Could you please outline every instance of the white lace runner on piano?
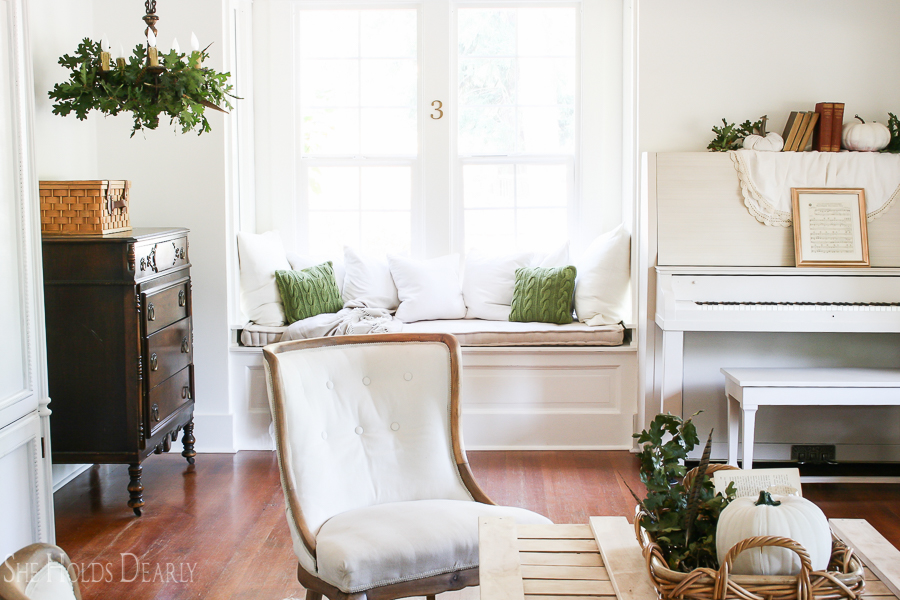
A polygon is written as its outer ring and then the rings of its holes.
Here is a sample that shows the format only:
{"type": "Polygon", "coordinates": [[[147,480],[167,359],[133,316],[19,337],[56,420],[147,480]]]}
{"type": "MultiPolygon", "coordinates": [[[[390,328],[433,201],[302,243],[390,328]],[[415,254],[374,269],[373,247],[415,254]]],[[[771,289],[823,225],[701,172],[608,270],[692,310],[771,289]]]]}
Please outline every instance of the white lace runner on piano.
{"type": "Polygon", "coordinates": [[[788,227],[792,225],[791,188],[865,188],[868,221],[872,221],[888,210],[900,193],[900,155],[870,152],[762,152],[751,150],[738,150],[729,153],[737,171],[744,203],[751,215],[764,225],[788,227]]]}

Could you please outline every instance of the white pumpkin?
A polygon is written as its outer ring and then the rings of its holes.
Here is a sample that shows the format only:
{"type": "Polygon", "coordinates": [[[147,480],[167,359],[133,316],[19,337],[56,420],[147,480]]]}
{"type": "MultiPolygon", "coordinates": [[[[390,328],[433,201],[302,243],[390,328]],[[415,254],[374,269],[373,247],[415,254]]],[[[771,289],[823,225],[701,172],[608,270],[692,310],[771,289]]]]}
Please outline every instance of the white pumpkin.
{"type": "Polygon", "coordinates": [[[762,116],[762,124],[759,130],[759,134],[748,135],[743,141],[743,148],[759,151],[770,151],[777,152],[782,150],[784,146],[784,140],[778,133],[767,133],[766,128],[767,116],[762,116]]]}
{"type": "MultiPolygon", "coordinates": [[[[772,496],[767,492],[761,492],[759,498],[743,497],[735,499],[720,513],[716,533],[716,544],[718,560],[721,564],[732,547],[747,538],[758,536],[776,536],[788,538],[797,542],[810,554],[812,570],[825,570],[830,559],[832,544],[831,533],[826,517],[815,504],[799,496],[772,496]]],[[[735,559],[731,572],[735,574],[760,575],[797,575],[800,570],[800,560],[796,553],[789,549],[777,547],[764,547],[745,550],[735,559]]]]}
{"type": "Polygon", "coordinates": [[[879,151],[887,147],[891,140],[891,133],[887,126],[876,122],[871,122],[867,123],[857,115],[854,117],[859,120],[859,123],[851,122],[843,126],[842,135],[842,146],[848,150],[859,151],[879,151]]]}

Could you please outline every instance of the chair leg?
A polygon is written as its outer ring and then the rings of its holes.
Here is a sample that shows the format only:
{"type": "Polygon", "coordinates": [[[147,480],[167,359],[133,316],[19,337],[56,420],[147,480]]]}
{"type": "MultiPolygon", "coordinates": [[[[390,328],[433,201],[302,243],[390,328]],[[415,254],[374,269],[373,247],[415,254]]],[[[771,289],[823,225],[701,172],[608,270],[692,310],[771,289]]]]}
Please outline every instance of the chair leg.
{"type": "Polygon", "coordinates": [[[305,595],[306,600],[322,600],[323,595],[321,593],[312,591],[313,590],[306,590],[306,597],[305,595]]]}
{"type": "Polygon", "coordinates": [[[426,600],[435,600],[436,595],[427,595],[426,598],[426,600]]]}

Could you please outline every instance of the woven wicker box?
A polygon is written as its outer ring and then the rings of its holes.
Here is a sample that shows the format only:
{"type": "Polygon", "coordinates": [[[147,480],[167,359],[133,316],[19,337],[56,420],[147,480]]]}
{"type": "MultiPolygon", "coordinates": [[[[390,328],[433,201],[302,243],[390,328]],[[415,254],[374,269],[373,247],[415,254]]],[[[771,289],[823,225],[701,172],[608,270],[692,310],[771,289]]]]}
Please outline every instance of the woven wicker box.
{"type": "Polygon", "coordinates": [[[82,180],[78,181],[40,181],[40,194],[41,230],[46,233],[72,234],[104,234],[130,230],[129,203],[130,181],[82,180]]]}

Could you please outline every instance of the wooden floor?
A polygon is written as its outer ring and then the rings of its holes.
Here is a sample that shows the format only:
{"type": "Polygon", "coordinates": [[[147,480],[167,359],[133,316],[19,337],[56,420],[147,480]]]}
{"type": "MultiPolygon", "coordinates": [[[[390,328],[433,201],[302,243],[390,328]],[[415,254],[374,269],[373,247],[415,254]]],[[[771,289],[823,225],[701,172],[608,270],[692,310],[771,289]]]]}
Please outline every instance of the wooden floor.
{"type": "MultiPolygon", "coordinates": [[[[274,452],[240,452],[236,454],[201,454],[192,468],[178,455],[153,456],[144,464],[145,515],[137,519],[126,506],[127,467],[123,466],[94,466],[55,494],[57,541],[80,568],[84,599],[106,598],[151,599],[235,599],[280,600],[305,596],[295,577],[296,564],[284,513],[284,505],[274,452]]],[[[624,482],[639,492],[636,457],[626,452],[576,452],[469,452],[470,461],[477,480],[496,503],[528,508],[546,515],[556,523],[586,523],[590,515],[633,515],[633,502],[624,482]]],[[[821,484],[804,486],[804,495],[816,502],[830,518],[866,518],[895,545],[900,547],[900,485],[821,484]]]]}

